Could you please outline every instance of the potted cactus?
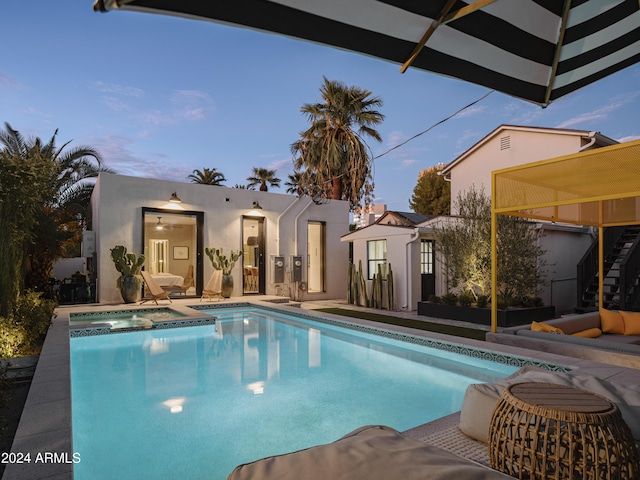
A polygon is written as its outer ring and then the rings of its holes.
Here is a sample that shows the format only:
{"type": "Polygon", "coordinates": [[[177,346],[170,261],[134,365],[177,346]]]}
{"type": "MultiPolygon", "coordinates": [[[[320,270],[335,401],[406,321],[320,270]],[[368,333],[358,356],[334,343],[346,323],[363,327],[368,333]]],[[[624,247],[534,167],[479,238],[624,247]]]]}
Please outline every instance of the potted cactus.
{"type": "Polygon", "coordinates": [[[120,290],[123,299],[125,303],[134,303],[140,301],[141,297],[141,292],[142,278],[140,273],[146,259],[143,254],[128,253],[126,247],[117,244],[111,251],[111,257],[117,270],[121,274],[117,281],[117,286],[120,290]]]}
{"type": "Polygon", "coordinates": [[[211,262],[214,269],[221,270],[223,274],[222,283],[222,296],[225,298],[229,298],[233,290],[233,277],[231,274],[235,264],[242,254],[242,251],[235,251],[231,250],[228,258],[223,252],[223,249],[210,248],[206,247],[205,252],[211,262]]]}

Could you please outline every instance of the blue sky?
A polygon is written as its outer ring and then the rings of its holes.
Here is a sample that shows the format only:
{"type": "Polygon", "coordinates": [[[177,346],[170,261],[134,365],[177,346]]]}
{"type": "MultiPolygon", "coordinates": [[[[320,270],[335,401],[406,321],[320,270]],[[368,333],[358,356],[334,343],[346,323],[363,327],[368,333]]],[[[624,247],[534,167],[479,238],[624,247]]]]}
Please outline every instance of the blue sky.
{"type": "MultiPolygon", "coordinates": [[[[323,77],[368,89],[382,98],[385,121],[378,129],[384,141],[368,143],[375,156],[423,131],[486,94],[486,88],[416,70],[400,74],[398,65],[332,48],[238,28],[168,16],[126,12],[94,13],[91,0],[0,0],[0,40],[4,48],[0,63],[0,119],[25,135],[49,139],[58,128],[58,146],[71,139],[70,146],[89,145],[98,149],[109,167],[123,174],[183,181],[195,169],[215,167],[227,177],[226,185],[244,184],[253,167],[275,168],[283,183],[292,169],[290,145],[308,125],[299,108],[305,103],[319,102],[319,88],[323,77]]],[[[623,142],[640,138],[640,66],[636,65],[558,100],[546,109],[496,92],[452,119],[375,161],[375,202],[387,204],[389,209],[409,211],[408,202],[421,169],[440,163],[448,163],[502,123],[510,124],[595,130],[623,142]]],[[[285,187],[271,190],[285,193],[285,187]]]]}

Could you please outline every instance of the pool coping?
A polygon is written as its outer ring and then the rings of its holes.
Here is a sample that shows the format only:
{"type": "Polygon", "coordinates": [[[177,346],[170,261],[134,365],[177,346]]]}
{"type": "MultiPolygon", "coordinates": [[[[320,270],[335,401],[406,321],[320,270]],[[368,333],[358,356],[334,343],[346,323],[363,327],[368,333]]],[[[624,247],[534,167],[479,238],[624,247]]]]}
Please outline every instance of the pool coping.
{"type": "MultiPolygon", "coordinates": [[[[73,479],[73,455],[71,409],[70,346],[69,313],[90,309],[101,310],[132,307],[125,305],[83,305],[68,307],[59,307],[47,334],[31,385],[12,447],[11,452],[31,455],[31,463],[7,463],[2,479],[15,480],[73,479]],[[47,454],[56,461],[35,461],[47,454]]],[[[637,382],[640,372],[633,369],[503,345],[479,341],[374,322],[304,309],[293,311],[288,304],[278,304],[258,299],[242,297],[228,302],[206,303],[207,307],[227,306],[231,303],[244,303],[253,304],[276,311],[300,314],[321,321],[328,318],[333,322],[355,325],[356,328],[392,331],[400,335],[410,335],[469,347],[538,360],[542,362],[570,366],[576,373],[583,372],[605,380],[614,377],[619,381],[637,382]]],[[[191,300],[170,307],[187,312],[194,306],[203,305],[191,300]]],[[[193,318],[199,315],[189,315],[193,318]]]]}

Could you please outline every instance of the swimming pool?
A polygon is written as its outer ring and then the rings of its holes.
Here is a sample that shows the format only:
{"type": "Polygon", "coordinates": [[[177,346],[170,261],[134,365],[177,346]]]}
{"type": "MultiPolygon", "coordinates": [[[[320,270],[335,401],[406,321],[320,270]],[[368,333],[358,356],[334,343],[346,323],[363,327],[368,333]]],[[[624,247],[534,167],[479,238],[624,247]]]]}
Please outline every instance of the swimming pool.
{"type": "Polygon", "coordinates": [[[467,384],[497,380],[516,370],[518,365],[507,365],[449,351],[379,336],[367,331],[356,331],[270,310],[244,307],[211,310],[216,317],[215,325],[71,338],[72,413],[74,449],[83,460],[73,467],[76,480],[122,478],[225,478],[237,464],[334,440],[357,427],[368,424],[385,424],[403,431],[459,410],[467,384]]]}
{"type": "Polygon", "coordinates": [[[69,318],[70,326],[74,327],[80,324],[95,325],[101,325],[108,324],[110,329],[149,328],[153,328],[153,321],[174,319],[178,319],[186,316],[186,315],[173,309],[164,307],[158,308],[136,309],[109,311],[70,313],[69,318]]]}

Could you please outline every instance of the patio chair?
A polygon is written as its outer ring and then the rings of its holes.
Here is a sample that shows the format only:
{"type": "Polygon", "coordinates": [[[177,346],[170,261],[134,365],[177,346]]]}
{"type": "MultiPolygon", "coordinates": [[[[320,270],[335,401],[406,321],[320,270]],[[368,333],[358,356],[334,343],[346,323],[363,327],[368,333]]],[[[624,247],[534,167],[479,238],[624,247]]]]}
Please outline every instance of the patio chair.
{"type": "Polygon", "coordinates": [[[169,300],[170,304],[172,302],[169,296],[169,292],[165,291],[161,286],[160,287],[147,271],[141,271],[144,281],[149,292],[152,297],[144,299],[140,304],[142,304],[148,301],[153,301],[158,305],[158,300],[165,299],[169,300]]]}
{"type": "Polygon", "coordinates": [[[200,301],[206,296],[210,301],[214,297],[218,297],[218,302],[222,297],[222,270],[214,270],[212,275],[204,289],[203,288],[202,295],[200,301]]]}
{"type": "Polygon", "coordinates": [[[194,278],[193,265],[189,265],[187,274],[180,288],[180,293],[186,295],[187,290],[192,287],[194,286],[194,278]]]}

